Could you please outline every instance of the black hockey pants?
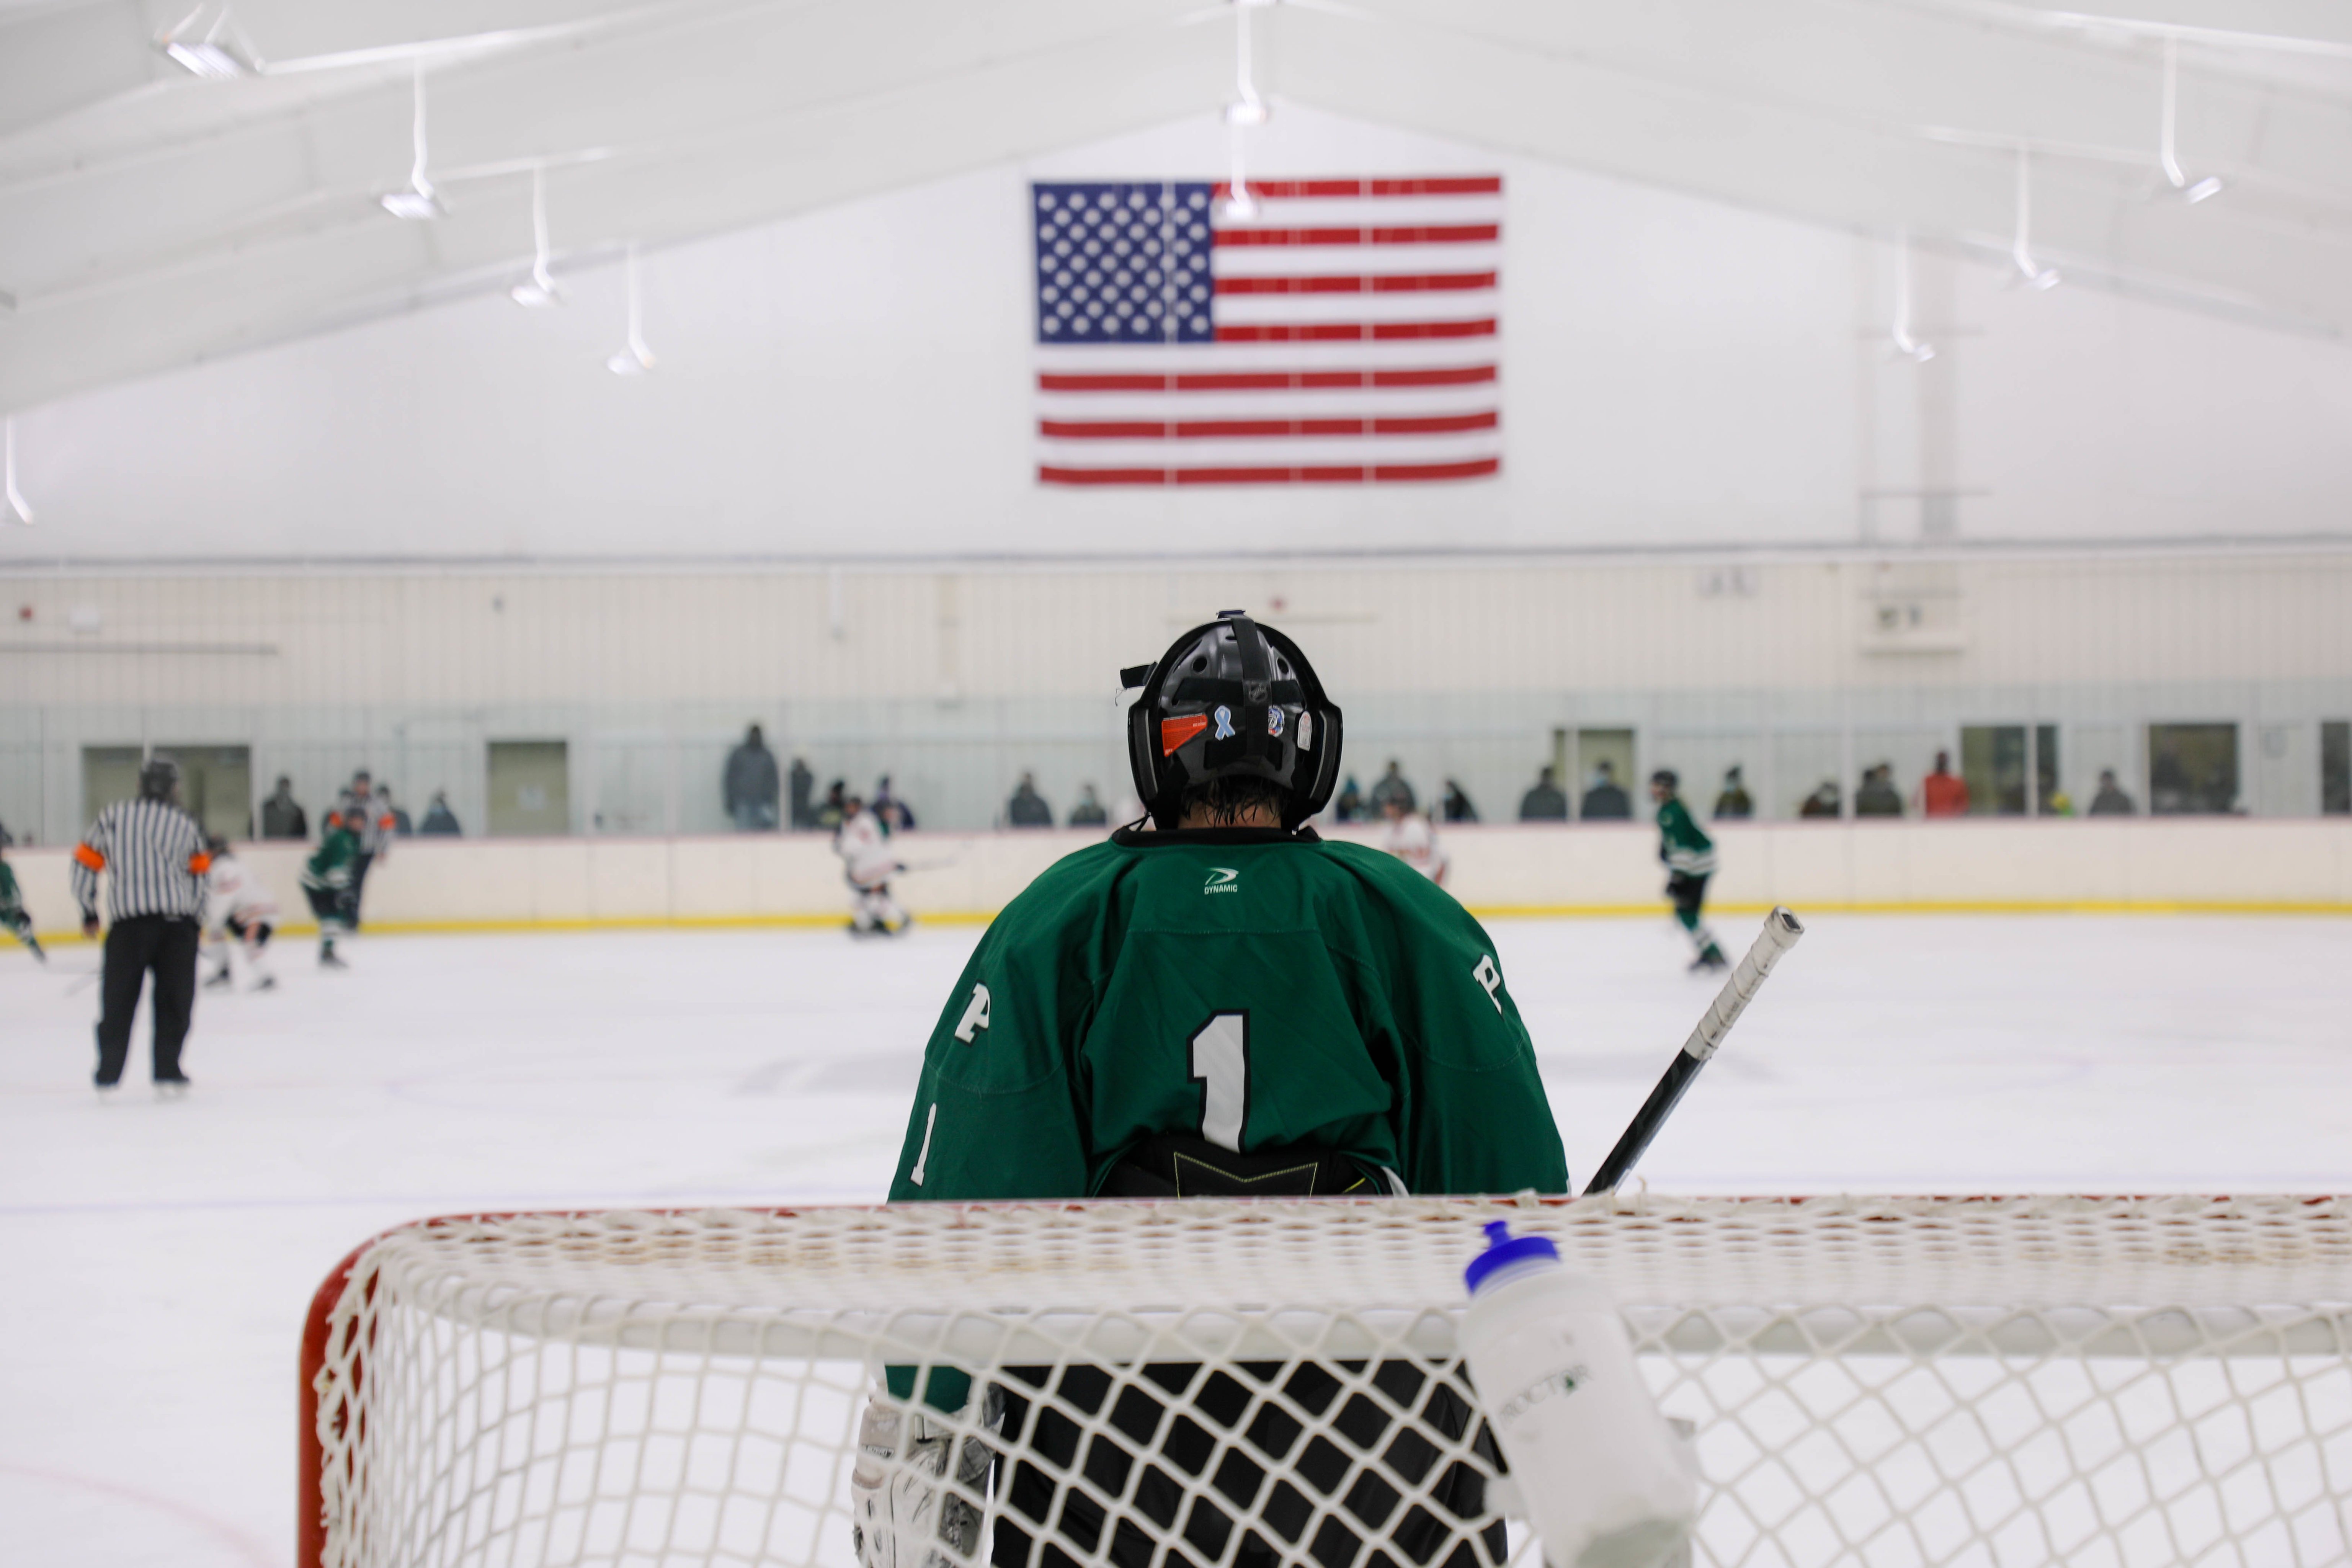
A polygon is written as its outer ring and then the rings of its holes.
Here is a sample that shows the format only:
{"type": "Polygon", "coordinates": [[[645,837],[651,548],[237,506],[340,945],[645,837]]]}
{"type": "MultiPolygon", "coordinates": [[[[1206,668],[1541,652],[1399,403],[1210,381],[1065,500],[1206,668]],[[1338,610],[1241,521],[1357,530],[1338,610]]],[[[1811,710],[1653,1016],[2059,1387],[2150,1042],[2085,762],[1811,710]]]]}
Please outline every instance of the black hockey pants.
{"type": "Polygon", "coordinates": [[[124,1071],[135,1012],[147,973],[154,973],[152,1075],[156,1082],[169,1082],[182,1078],[181,1051],[191,1024],[194,998],[200,929],[195,920],[150,915],[119,921],[107,932],[103,948],[101,1018],[95,1028],[99,1058],[95,1080],[100,1087],[117,1084],[124,1071]]]}
{"type": "Polygon", "coordinates": [[[1696,931],[1699,923],[1708,877],[1705,874],[1695,876],[1675,870],[1670,874],[1665,891],[1672,903],[1677,919],[1686,930],[1696,931]]]}

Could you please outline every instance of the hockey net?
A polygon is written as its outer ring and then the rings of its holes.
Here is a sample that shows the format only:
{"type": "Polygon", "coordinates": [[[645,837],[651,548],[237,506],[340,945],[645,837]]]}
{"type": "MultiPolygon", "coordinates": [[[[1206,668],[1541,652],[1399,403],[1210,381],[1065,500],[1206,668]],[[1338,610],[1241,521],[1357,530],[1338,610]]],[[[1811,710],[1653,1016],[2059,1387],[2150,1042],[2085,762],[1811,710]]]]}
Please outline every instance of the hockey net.
{"type": "Polygon", "coordinates": [[[2316,1564],[2352,1562],[2352,1201],[2334,1198],[1523,1199],[1031,1205],[470,1216],[424,1221],[362,1246],[320,1289],[304,1349],[303,1565],[855,1564],[848,1503],[861,1411],[888,1366],[960,1369],[983,1392],[950,1424],[998,1456],[968,1490],[983,1525],[971,1557],[937,1547],[930,1562],[1113,1563],[1123,1568],[1468,1568],[1541,1560],[1494,1481],[1500,1466],[1454,1355],[1463,1267],[1493,1217],[1543,1234],[1613,1286],[1664,1410],[1695,1425],[1704,1489],[1695,1561],[1727,1565],[2316,1564]]]}

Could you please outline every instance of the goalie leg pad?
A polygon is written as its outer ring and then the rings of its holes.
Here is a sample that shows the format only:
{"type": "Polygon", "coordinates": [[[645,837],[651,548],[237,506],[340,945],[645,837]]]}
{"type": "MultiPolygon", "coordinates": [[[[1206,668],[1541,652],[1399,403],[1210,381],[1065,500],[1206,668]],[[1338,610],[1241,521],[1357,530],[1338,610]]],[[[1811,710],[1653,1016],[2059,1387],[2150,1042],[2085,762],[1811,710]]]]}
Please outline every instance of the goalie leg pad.
{"type": "Polygon", "coordinates": [[[997,1452],[978,1436],[957,1436],[973,1425],[992,1433],[1003,1419],[1002,1394],[989,1387],[952,1419],[908,1408],[879,1395],[869,1399],[861,1421],[858,1453],[851,1476],[853,1542],[861,1568],[956,1568],[973,1562],[980,1543],[982,1517],[978,1504],[997,1452]],[[954,1474],[947,1482],[952,1455],[954,1474]]]}

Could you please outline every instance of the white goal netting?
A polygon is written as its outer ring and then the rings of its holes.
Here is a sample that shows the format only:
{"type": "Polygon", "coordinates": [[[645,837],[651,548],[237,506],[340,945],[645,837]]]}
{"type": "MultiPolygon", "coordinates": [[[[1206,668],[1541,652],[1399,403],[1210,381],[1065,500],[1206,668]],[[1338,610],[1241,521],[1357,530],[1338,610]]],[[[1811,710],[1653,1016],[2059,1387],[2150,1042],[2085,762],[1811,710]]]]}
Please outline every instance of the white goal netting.
{"type": "Polygon", "coordinates": [[[967,1492],[982,1522],[974,1561],[1128,1568],[1540,1568],[1525,1530],[1497,1512],[1499,1461],[1454,1354],[1464,1266],[1493,1217],[1545,1234],[1614,1288],[1663,1409],[1694,1424],[1704,1480],[1696,1562],[1758,1566],[2330,1564],[2352,1562],[2352,1200],[2281,1198],[1604,1199],[1030,1205],[489,1216],[430,1221],[379,1237],[322,1288],[306,1347],[304,1565],[854,1564],[848,1487],[861,1410],[887,1367],[953,1369],[982,1392],[954,1422],[997,1456],[967,1492]]]}

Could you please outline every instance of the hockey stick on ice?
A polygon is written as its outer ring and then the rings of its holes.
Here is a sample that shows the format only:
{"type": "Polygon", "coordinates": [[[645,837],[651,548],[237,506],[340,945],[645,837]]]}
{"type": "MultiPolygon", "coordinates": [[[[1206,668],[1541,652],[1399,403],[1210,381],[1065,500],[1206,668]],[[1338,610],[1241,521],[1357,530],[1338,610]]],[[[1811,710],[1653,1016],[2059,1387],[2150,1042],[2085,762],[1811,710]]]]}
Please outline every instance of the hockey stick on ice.
{"type": "Polygon", "coordinates": [[[1776,906],[1766,918],[1762,932],[1732,973],[1701,1020],[1586,1188],[1586,1195],[1615,1190],[1643,1155],[1708,1059],[1713,1056],[1780,957],[1801,939],[1804,928],[1788,908],[1776,906]]]}

